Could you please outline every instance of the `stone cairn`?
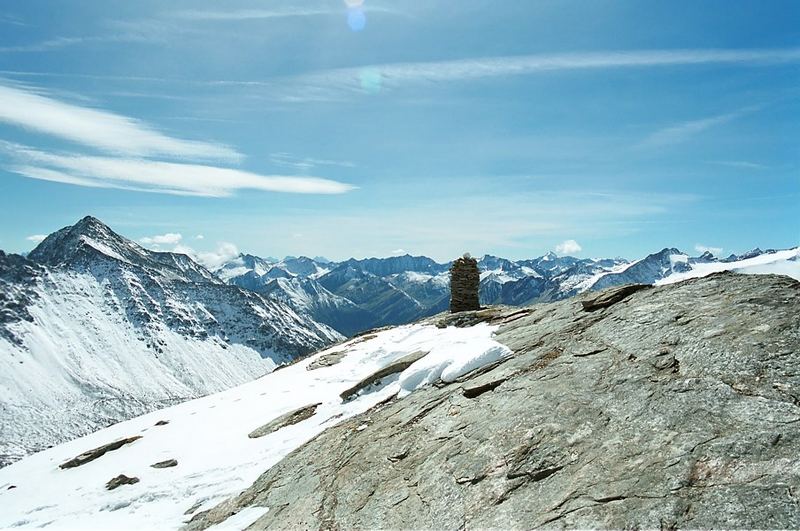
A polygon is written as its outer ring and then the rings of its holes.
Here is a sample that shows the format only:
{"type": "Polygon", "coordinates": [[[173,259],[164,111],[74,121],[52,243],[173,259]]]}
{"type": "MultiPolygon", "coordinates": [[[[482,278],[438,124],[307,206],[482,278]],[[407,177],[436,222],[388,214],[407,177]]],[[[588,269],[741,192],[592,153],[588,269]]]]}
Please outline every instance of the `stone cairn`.
{"type": "Polygon", "coordinates": [[[480,309],[479,298],[479,287],[480,277],[477,260],[472,258],[468,253],[454,261],[450,269],[450,279],[451,293],[450,312],[453,313],[480,309]]]}

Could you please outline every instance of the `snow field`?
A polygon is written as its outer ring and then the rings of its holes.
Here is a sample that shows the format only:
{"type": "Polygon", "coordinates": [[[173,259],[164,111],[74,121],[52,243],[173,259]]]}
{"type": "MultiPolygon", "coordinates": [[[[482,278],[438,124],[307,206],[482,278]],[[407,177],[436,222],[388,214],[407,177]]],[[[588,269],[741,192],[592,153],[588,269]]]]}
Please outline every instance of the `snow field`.
{"type": "MultiPolygon", "coordinates": [[[[192,516],[184,512],[199,504],[192,514],[206,509],[249,486],[261,474],[293,450],[331,426],[366,410],[395,394],[405,395],[440,378],[448,381],[492,361],[511,354],[508,348],[490,338],[496,327],[481,324],[468,328],[439,328],[414,324],[387,330],[368,340],[354,339],[244,385],[132,419],[28,457],[0,471],[0,528],[45,526],[49,529],[177,529],[192,516]],[[339,394],[392,362],[417,351],[430,352],[397,377],[385,379],[389,383],[342,403],[339,394]],[[248,438],[248,433],[287,412],[316,403],[322,403],[311,418],[256,439],[248,438]],[[76,468],[61,471],[60,464],[84,452],[110,442],[139,434],[143,438],[76,468]],[[347,353],[338,364],[309,371],[306,367],[320,356],[336,352],[347,353]],[[108,492],[105,482],[121,473],[141,480],[108,492]],[[149,465],[168,459],[177,459],[178,466],[156,470],[149,465]],[[156,427],[160,419],[170,423],[156,427]]],[[[254,513],[227,520],[222,529],[242,529],[261,515],[254,513]]]]}
{"type": "Polygon", "coordinates": [[[703,277],[717,272],[730,271],[746,274],[777,274],[789,276],[800,281],[800,248],[796,248],[762,255],[740,261],[730,262],[717,262],[693,264],[691,270],[683,273],[676,273],[657,281],[654,285],[666,285],[690,279],[703,277]]]}

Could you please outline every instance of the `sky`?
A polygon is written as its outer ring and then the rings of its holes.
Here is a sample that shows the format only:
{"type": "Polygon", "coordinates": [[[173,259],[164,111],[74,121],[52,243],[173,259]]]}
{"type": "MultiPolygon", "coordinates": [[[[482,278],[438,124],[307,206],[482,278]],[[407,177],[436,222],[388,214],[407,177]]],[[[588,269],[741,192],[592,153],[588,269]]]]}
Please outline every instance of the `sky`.
{"type": "Polygon", "coordinates": [[[184,0],[6,0],[0,4],[0,250],[25,253],[45,235],[94,214],[118,232],[149,247],[188,252],[212,266],[241,251],[263,256],[325,256],[333,260],[412,253],[447,261],[466,252],[522,259],[552,251],[584,257],[638,257],[672,246],[696,255],[707,249],[717,254],[800,245],[800,1],[680,0],[642,2],[638,0],[290,0],[232,1],[184,0]]]}

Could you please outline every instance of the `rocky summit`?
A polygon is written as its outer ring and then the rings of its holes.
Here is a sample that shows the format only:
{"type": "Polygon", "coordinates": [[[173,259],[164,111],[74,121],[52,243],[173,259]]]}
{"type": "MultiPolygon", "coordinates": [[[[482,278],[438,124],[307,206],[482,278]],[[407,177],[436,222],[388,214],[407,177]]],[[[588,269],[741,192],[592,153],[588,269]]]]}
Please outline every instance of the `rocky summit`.
{"type": "Polygon", "coordinates": [[[191,519],[186,529],[205,529],[251,507],[270,508],[247,529],[408,528],[424,529],[533,528],[799,528],[800,517],[800,283],[787,277],[723,273],[674,285],[586,294],[575,299],[521,309],[501,307],[431,318],[439,327],[487,321],[500,325],[495,338],[511,348],[515,355],[450,382],[429,386],[406,397],[385,402],[318,435],[264,473],[246,491],[191,519]]]}

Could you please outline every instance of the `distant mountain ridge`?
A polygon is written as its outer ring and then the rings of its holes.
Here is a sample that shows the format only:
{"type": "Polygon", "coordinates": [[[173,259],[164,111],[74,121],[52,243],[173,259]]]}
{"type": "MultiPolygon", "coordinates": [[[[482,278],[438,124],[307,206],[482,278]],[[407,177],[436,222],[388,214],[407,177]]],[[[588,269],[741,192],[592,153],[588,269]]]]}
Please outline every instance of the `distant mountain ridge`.
{"type": "MultiPolygon", "coordinates": [[[[332,327],[347,336],[370,328],[408,323],[446,310],[449,304],[449,263],[439,263],[425,256],[405,255],[385,258],[349,259],[341,262],[319,261],[305,257],[288,257],[282,261],[270,261],[244,254],[215,271],[230,283],[281,300],[297,311],[332,327]],[[261,269],[245,267],[247,263],[258,263],[261,269]],[[303,270],[289,265],[296,262],[304,264],[303,270]]],[[[757,249],[720,260],[707,252],[693,258],[676,248],[666,248],[633,262],[622,259],[589,259],[557,255],[551,252],[533,259],[515,260],[489,255],[479,258],[481,304],[529,305],[534,303],[558,301],[586,291],[633,283],[653,284],[674,275],[687,273],[699,264],[733,263],[776,252],[757,249]]]]}

